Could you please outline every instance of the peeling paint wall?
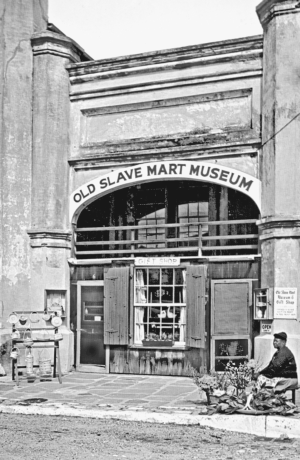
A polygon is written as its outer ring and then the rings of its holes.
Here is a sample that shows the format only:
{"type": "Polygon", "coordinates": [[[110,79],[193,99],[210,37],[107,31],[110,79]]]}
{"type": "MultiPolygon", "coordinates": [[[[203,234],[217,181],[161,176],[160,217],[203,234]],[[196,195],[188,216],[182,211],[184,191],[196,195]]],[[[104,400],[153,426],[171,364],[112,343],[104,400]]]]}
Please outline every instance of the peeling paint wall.
{"type": "Polygon", "coordinates": [[[71,140],[70,163],[73,167],[70,178],[70,192],[89,179],[102,175],[106,171],[123,167],[127,164],[164,160],[185,159],[214,161],[259,177],[259,163],[258,150],[261,134],[262,37],[249,38],[143,54],[68,66],[70,77],[71,121],[70,132],[71,140]]]}
{"type": "Polygon", "coordinates": [[[223,96],[219,94],[202,97],[191,97],[162,101],[152,105],[140,103],[129,105],[114,106],[109,109],[97,110],[90,110],[82,114],[86,117],[86,121],[81,123],[83,145],[111,141],[120,141],[128,139],[159,136],[168,136],[179,133],[200,132],[208,132],[212,130],[237,129],[250,129],[251,123],[251,93],[245,94],[233,94],[229,93],[223,96]]]}
{"type": "Polygon", "coordinates": [[[0,260],[1,290],[0,297],[4,305],[4,320],[11,309],[20,309],[29,301],[30,269],[30,251],[29,240],[26,230],[30,227],[31,213],[31,180],[32,172],[31,168],[32,160],[32,67],[33,63],[30,39],[33,33],[46,28],[48,0],[3,0],[0,6],[0,118],[1,160],[0,175],[1,179],[0,226],[1,235],[0,248],[0,260]]]}

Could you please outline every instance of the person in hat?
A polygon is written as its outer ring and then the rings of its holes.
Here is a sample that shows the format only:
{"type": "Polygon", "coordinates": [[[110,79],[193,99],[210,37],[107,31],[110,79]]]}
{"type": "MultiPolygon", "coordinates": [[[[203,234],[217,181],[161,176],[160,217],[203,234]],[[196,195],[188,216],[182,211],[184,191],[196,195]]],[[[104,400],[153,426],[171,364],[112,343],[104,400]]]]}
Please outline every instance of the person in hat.
{"type": "Polygon", "coordinates": [[[258,382],[259,386],[265,386],[274,388],[274,393],[281,393],[298,387],[297,367],[294,355],[286,345],[287,339],[287,334],[284,332],[274,333],[273,345],[276,351],[268,365],[258,373],[258,382]]]}

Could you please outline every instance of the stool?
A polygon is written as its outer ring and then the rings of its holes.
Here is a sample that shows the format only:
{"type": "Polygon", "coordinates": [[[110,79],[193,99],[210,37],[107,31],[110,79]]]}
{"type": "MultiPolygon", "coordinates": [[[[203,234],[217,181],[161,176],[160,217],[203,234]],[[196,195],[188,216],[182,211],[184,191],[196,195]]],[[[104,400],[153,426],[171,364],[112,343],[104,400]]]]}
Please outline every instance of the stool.
{"type": "Polygon", "coordinates": [[[290,391],[291,393],[291,400],[293,404],[296,404],[296,392],[299,388],[298,386],[297,388],[291,389],[286,390],[286,391],[290,391]]]}
{"type": "Polygon", "coordinates": [[[296,389],[292,389],[291,391],[292,395],[292,403],[295,404],[296,400],[296,389]]]}

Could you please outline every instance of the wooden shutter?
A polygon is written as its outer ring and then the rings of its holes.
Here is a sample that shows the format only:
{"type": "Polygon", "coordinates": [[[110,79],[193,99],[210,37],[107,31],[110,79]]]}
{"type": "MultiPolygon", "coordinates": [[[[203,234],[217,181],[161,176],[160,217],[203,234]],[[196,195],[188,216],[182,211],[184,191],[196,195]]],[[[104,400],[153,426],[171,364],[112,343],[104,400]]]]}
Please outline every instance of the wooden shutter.
{"type": "Polygon", "coordinates": [[[192,265],[187,267],[186,280],[187,298],[186,325],[186,345],[195,348],[205,348],[205,272],[205,266],[201,265],[192,265]]]}
{"type": "Polygon", "coordinates": [[[252,293],[251,286],[251,280],[214,280],[212,283],[212,335],[250,334],[250,315],[249,306],[251,302],[252,293]]]}
{"type": "Polygon", "coordinates": [[[129,335],[128,326],[129,322],[128,318],[129,312],[129,267],[120,267],[116,268],[110,268],[105,272],[104,277],[104,344],[111,345],[128,345],[129,335]]]}

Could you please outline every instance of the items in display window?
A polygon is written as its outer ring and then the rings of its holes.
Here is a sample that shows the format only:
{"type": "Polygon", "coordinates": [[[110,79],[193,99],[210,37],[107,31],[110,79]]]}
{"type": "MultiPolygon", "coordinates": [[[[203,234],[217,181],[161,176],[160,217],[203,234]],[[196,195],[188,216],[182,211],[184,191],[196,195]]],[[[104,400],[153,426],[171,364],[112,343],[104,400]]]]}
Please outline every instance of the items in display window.
{"type": "Polygon", "coordinates": [[[232,335],[232,338],[219,336],[213,339],[214,359],[214,367],[215,371],[225,371],[228,362],[232,362],[237,366],[249,360],[250,350],[250,341],[249,337],[244,336],[237,337],[232,335]]]}
{"type": "Polygon", "coordinates": [[[101,305],[99,302],[99,304],[93,301],[84,301],[83,304],[83,321],[99,322],[103,322],[104,313],[103,302],[101,305]]]}
{"type": "Polygon", "coordinates": [[[135,343],[141,343],[145,346],[173,346],[175,342],[185,342],[186,313],[186,270],[182,268],[142,268],[136,270],[135,275],[135,343]]]}
{"type": "Polygon", "coordinates": [[[66,291],[64,290],[45,290],[45,309],[44,307],[45,312],[46,312],[51,315],[55,313],[58,316],[64,316],[66,309],[66,291]]]}
{"type": "Polygon", "coordinates": [[[269,289],[267,288],[262,288],[258,289],[254,289],[254,319],[261,320],[266,319],[270,319],[269,298],[269,289]]]}

